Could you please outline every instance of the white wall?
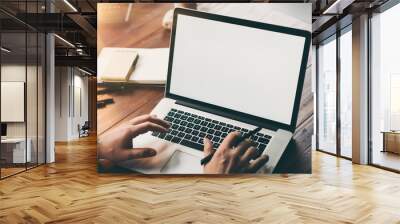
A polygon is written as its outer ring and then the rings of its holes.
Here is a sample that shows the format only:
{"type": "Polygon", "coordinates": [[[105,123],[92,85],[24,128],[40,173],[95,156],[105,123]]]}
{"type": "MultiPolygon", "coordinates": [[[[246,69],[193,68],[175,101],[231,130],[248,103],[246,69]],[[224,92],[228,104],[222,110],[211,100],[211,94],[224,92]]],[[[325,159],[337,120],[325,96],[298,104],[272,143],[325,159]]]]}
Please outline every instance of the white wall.
{"type": "MultiPolygon", "coordinates": [[[[80,121],[83,122],[88,120],[88,78],[80,75],[75,75],[75,79],[74,84],[75,86],[81,88],[82,94],[81,92],[82,96],[81,100],[82,102],[82,116],[80,116],[80,121]]],[[[80,74],[82,74],[81,72],[80,74]]]]}
{"type": "MultiPolygon", "coordinates": [[[[38,158],[40,163],[44,163],[44,155],[45,145],[44,138],[45,132],[44,128],[45,124],[44,115],[44,81],[43,83],[44,74],[41,67],[29,65],[26,68],[25,64],[10,63],[1,65],[1,81],[4,82],[11,81],[24,82],[26,85],[26,107],[22,106],[22,113],[26,113],[26,121],[18,122],[7,122],[7,138],[25,138],[25,134],[29,140],[32,152],[31,154],[34,162],[36,162],[36,158],[38,158]],[[39,156],[36,156],[38,152],[39,156]]],[[[2,111],[10,110],[10,108],[1,108],[2,111]]],[[[1,97],[7,97],[6,95],[1,97]]]]}
{"type": "Polygon", "coordinates": [[[83,74],[79,72],[77,76],[76,74],[77,70],[74,70],[75,73],[74,78],[73,87],[74,85],[71,98],[75,101],[71,104],[75,106],[72,108],[71,131],[72,138],[78,138],[79,135],[78,130],[78,125],[82,126],[85,122],[86,121],[88,121],[88,78],[86,77],[80,76],[83,74]]]}
{"type": "MultiPolygon", "coordinates": [[[[12,81],[25,82],[26,68],[24,63],[24,65],[12,64],[1,65],[1,81],[12,81]]],[[[7,137],[25,137],[25,122],[8,122],[7,125],[7,137]]],[[[32,68],[33,67],[29,67],[26,69],[31,70],[32,68]]],[[[7,108],[1,108],[1,110],[7,110],[7,108]]]]}
{"type": "Polygon", "coordinates": [[[66,67],[56,67],[55,70],[55,141],[68,141],[68,129],[69,107],[69,94],[68,96],[70,80],[69,69],[66,67]]]}
{"type": "Polygon", "coordinates": [[[75,68],[69,67],[56,67],[55,96],[55,141],[67,141],[77,139],[79,136],[78,129],[78,125],[83,125],[88,119],[88,78],[83,76],[84,74],[75,68]],[[80,114],[79,105],[81,106],[81,112],[80,114]]]}
{"type": "MultiPolygon", "coordinates": [[[[14,81],[23,82],[27,83],[27,106],[31,108],[27,108],[28,134],[28,138],[31,131],[29,129],[36,130],[36,122],[37,118],[36,111],[37,104],[36,93],[36,80],[31,77],[32,73],[36,78],[36,66],[28,66],[16,64],[6,64],[1,66],[1,81],[7,82],[8,81],[14,81]],[[25,79],[26,72],[28,72],[28,84],[25,79]]],[[[7,122],[7,137],[25,137],[25,122],[7,122]]],[[[7,110],[7,108],[1,108],[1,110],[7,110]]]]}

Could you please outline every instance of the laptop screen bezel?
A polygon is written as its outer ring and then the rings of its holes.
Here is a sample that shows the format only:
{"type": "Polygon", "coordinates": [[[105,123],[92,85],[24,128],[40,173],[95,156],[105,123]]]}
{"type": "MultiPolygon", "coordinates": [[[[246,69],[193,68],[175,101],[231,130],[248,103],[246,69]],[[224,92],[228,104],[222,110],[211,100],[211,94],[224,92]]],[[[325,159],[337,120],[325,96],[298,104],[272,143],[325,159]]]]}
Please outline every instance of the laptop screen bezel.
{"type": "Polygon", "coordinates": [[[208,112],[243,122],[266,128],[275,129],[283,129],[293,131],[295,130],[298,116],[302,92],[311,41],[311,33],[308,31],[276,25],[253,21],[226,16],[208,13],[192,10],[180,8],[175,8],[173,17],[173,21],[171,35],[169,56],[168,69],[165,93],[165,97],[173,99],[178,103],[208,112]],[[260,29],[292,35],[303,37],[305,38],[304,47],[298,81],[297,86],[295,99],[293,107],[292,116],[290,124],[287,124],[241,112],[215,105],[181,96],[170,92],[170,87],[172,72],[174,50],[176,30],[176,27],[178,15],[183,15],[201,18],[243,26],[260,29]]]}

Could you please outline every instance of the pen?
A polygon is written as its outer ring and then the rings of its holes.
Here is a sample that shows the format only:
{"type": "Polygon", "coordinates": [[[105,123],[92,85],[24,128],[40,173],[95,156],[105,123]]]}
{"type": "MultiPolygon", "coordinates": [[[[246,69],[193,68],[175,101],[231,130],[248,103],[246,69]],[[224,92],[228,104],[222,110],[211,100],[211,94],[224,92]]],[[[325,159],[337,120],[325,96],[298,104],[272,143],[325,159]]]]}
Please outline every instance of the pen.
{"type": "MultiPolygon", "coordinates": [[[[262,128],[258,127],[253,130],[241,136],[235,141],[234,146],[236,146],[240,144],[240,143],[246,139],[251,137],[255,134],[259,132],[262,128]]],[[[201,165],[205,165],[211,160],[213,156],[216,151],[217,150],[213,150],[212,152],[201,160],[201,165]]]]}
{"type": "Polygon", "coordinates": [[[104,108],[106,105],[114,103],[114,100],[111,98],[107,99],[97,101],[97,106],[98,110],[100,108],[104,108]]]}

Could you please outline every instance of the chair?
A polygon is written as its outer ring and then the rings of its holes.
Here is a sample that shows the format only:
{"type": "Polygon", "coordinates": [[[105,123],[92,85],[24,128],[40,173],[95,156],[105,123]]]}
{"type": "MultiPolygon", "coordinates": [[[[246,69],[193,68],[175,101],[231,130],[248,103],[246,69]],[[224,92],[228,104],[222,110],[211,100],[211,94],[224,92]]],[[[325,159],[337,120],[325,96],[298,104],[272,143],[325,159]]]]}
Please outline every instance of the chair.
{"type": "Polygon", "coordinates": [[[79,124],[78,126],[79,134],[79,138],[84,137],[90,136],[89,135],[90,124],[89,121],[85,121],[85,122],[82,126],[81,128],[79,124]]]}

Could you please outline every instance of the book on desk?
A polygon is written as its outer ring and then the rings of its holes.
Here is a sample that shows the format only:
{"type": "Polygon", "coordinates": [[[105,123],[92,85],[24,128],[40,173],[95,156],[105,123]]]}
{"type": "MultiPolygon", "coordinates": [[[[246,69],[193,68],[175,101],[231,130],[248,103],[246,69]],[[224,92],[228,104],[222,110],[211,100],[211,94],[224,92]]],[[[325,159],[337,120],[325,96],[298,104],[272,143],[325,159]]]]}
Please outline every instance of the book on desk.
{"type": "Polygon", "coordinates": [[[130,84],[151,84],[160,85],[165,84],[167,75],[169,50],[168,48],[110,48],[103,48],[98,58],[98,82],[101,84],[111,85],[130,84]]]}

